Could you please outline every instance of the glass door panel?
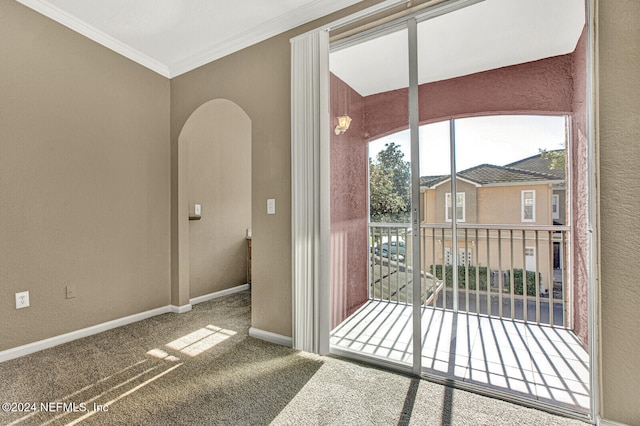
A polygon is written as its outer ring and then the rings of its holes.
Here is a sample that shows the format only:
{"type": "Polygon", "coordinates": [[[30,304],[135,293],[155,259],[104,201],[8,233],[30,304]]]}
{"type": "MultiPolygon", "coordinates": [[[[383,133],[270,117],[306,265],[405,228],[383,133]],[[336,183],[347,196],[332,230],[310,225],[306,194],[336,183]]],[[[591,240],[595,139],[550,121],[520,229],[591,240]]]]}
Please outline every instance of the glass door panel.
{"type": "Polygon", "coordinates": [[[360,34],[356,39],[334,45],[330,55],[330,116],[335,120],[331,140],[331,268],[332,320],[331,349],[333,353],[346,353],[410,368],[413,363],[412,299],[413,295],[412,272],[414,261],[410,224],[411,198],[411,152],[408,119],[409,62],[407,29],[404,25],[374,34],[360,34]],[[342,123],[349,122],[348,129],[342,123]]]}

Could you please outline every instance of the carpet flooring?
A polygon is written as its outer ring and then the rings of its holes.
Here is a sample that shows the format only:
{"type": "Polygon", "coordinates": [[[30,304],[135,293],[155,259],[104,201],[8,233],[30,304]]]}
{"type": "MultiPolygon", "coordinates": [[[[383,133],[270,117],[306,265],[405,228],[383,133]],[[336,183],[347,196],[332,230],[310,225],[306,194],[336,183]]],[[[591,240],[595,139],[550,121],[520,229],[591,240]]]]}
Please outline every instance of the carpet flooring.
{"type": "Polygon", "coordinates": [[[371,425],[585,425],[579,421],[565,418],[334,357],[320,357],[249,337],[250,317],[250,292],[246,291],[196,305],[192,311],[184,314],[166,314],[75,341],[0,364],[0,425],[59,425],[68,424],[103,425],[371,425]]]}

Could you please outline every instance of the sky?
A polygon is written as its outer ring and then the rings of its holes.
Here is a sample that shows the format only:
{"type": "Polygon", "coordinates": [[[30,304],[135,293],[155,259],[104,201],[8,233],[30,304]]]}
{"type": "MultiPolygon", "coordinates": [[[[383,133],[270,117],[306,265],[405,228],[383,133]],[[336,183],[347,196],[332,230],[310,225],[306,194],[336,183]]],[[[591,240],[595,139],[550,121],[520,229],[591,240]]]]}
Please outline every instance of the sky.
{"type": "MultiPolygon", "coordinates": [[[[565,118],[561,116],[517,116],[501,115],[497,116],[475,117],[455,120],[456,150],[456,166],[458,172],[477,165],[486,163],[497,165],[503,165],[538,154],[540,149],[552,150],[565,148],[565,118]]],[[[450,174],[449,121],[420,126],[420,176],[429,176],[450,174]]],[[[382,138],[369,143],[369,156],[374,159],[379,151],[384,148],[386,143],[394,142],[400,145],[406,160],[410,161],[410,140],[409,131],[405,130],[382,138]]]]}

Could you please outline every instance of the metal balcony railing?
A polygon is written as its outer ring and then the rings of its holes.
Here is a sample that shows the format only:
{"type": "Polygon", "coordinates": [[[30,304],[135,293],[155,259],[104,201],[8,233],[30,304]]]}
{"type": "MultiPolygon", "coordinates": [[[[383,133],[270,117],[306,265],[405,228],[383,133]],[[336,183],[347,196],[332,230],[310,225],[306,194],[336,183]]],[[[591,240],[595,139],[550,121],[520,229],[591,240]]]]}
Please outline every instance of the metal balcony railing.
{"type": "Polygon", "coordinates": [[[369,280],[369,299],[406,304],[411,304],[413,291],[413,268],[419,265],[421,280],[420,287],[422,306],[473,313],[528,322],[571,328],[572,308],[569,280],[569,251],[570,227],[563,226],[478,225],[458,223],[455,239],[450,224],[422,224],[420,228],[420,255],[411,254],[411,229],[409,224],[370,223],[369,228],[370,245],[369,280]]]}

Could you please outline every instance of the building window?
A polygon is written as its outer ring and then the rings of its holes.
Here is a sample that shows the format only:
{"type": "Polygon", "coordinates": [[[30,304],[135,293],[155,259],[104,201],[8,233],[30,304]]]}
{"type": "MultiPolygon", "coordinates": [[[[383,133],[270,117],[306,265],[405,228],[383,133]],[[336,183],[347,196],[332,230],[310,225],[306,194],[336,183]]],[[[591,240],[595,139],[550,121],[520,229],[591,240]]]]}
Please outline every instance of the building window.
{"type": "Polygon", "coordinates": [[[535,190],[523,190],[521,193],[521,222],[535,222],[535,190]]]}
{"type": "Polygon", "coordinates": [[[555,194],[552,197],[552,218],[554,219],[558,219],[560,218],[559,209],[559,195],[555,194]]]}
{"type": "MultiPolygon", "coordinates": [[[[458,222],[465,222],[465,192],[460,192],[462,193],[457,193],[456,200],[456,218],[458,222]]],[[[445,208],[446,221],[451,223],[452,217],[452,212],[451,193],[446,193],[445,208]]]]}

